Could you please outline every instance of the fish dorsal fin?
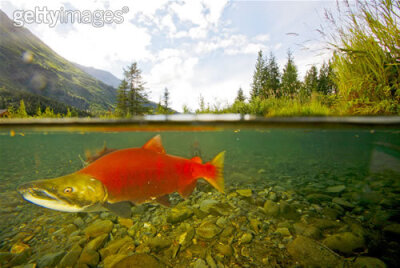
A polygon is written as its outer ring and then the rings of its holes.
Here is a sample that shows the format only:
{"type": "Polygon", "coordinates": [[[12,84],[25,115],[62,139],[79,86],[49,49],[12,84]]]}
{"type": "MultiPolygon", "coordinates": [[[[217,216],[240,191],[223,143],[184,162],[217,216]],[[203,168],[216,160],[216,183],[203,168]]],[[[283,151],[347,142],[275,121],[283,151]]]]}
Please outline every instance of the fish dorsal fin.
{"type": "Polygon", "coordinates": [[[197,163],[202,164],[202,159],[198,156],[194,156],[196,157],[191,158],[191,161],[193,161],[197,163]]]}
{"type": "Polygon", "coordinates": [[[141,147],[144,149],[151,150],[156,152],[164,154],[166,153],[164,148],[161,142],[161,136],[159,135],[157,135],[151,139],[150,140],[146,142],[146,144],[141,147]]]}

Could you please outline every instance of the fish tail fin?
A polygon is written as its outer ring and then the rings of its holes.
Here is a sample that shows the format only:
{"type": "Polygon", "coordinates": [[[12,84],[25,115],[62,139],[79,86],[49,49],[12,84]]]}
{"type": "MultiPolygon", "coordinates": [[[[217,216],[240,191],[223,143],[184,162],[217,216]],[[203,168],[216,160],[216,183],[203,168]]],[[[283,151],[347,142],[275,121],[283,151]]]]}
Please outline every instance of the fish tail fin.
{"type": "Polygon", "coordinates": [[[204,179],[208,182],[219,191],[219,192],[224,193],[224,176],[223,178],[224,161],[225,151],[222,151],[213,158],[209,163],[215,167],[216,169],[215,176],[213,177],[204,177],[204,179]]]}

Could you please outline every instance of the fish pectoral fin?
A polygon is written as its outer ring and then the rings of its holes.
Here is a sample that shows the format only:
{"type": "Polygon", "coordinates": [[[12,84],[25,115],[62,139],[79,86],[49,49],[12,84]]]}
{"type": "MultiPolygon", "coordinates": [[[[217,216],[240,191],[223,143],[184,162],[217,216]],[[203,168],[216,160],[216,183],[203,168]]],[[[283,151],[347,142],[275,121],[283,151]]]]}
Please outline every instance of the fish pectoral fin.
{"type": "Polygon", "coordinates": [[[167,195],[165,195],[157,197],[155,201],[160,204],[167,207],[170,207],[171,205],[169,198],[169,197],[168,193],[167,195]]]}
{"type": "Polygon", "coordinates": [[[132,207],[132,203],[129,201],[123,201],[121,202],[113,203],[105,202],[103,206],[109,210],[117,216],[125,218],[130,218],[132,214],[131,207],[132,207]]]}
{"type": "Polygon", "coordinates": [[[196,186],[197,182],[197,180],[194,180],[194,181],[189,184],[188,184],[184,187],[178,191],[181,196],[186,199],[190,196],[196,186]]]}
{"type": "Polygon", "coordinates": [[[161,136],[159,135],[157,135],[148,141],[141,147],[144,149],[145,149],[157,152],[163,154],[165,154],[166,153],[164,148],[161,142],[161,136]]]}

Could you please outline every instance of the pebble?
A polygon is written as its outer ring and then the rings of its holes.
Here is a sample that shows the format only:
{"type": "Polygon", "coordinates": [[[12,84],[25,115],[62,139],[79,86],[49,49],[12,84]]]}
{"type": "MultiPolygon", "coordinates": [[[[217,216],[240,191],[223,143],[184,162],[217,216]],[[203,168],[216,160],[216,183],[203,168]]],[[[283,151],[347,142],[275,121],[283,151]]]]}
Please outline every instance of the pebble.
{"type": "Polygon", "coordinates": [[[133,239],[129,236],[125,236],[125,237],[114,240],[108,243],[107,246],[99,250],[100,254],[102,259],[105,259],[107,256],[119,253],[122,253],[118,251],[123,248],[131,248],[133,247],[132,251],[133,251],[135,247],[134,246],[133,239]]]}
{"type": "Polygon", "coordinates": [[[288,228],[284,227],[280,227],[282,228],[277,228],[275,232],[276,233],[278,233],[282,235],[283,236],[291,236],[291,234],[288,228]]]}
{"type": "Polygon", "coordinates": [[[331,186],[326,188],[326,192],[331,193],[339,193],[343,192],[346,188],[346,186],[344,185],[338,185],[334,186],[331,186]]]}
{"type": "Polygon", "coordinates": [[[242,244],[246,244],[251,242],[253,238],[253,235],[250,233],[244,233],[239,240],[240,243],[242,244]]]}
{"type": "Polygon", "coordinates": [[[90,249],[84,249],[82,252],[78,261],[78,263],[82,264],[86,264],[90,266],[94,266],[95,267],[99,263],[100,257],[98,252],[94,250],[90,249]]]}
{"type": "Polygon", "coordinates": [[[230,245],[226,245],[221,243],[219,243],[215,246],[215,250],[221,254],[228,257],[233,255],[233,250],[231,246],[230,245]]]}
{"type": "Polygon", "coordinates": [[[343,232],[345,233],[340,233],[329,236],[323,240],[323,243],[331,249],[345,254],[350,254],[354,251],[365,247],[365,242],[363,237],[354,234],[350,232],[343,232]]]}
{"type": "Polygon", "coordinates": [[[123,258],[117,262],[112,266],[110,267],[115,268],[133,268],[137,267],[138,268],[142,267],[147,268],[163,268],[164,266],[163,264],[159,262],[156,258],[148,254],[133,254],[133,255],[123,258]]]}
{"type": "Polygon", "coordinates": [[[55,253],[50,253],[45,255],[39,259],[38,258],[37,265],[39,267],[57,267],[55,266],[59,263],[66,253],[64,250],[62,250],[55,253]]]}
{"type": "Polygon", "coordinates": [[[72,267],[76,264],[79,258],[82,251],[82,248],[78,245],[76,245],[62,258],[58,266],[61,268],[72,267]]]}
{"type": "Polygon", "coordinates": [[[309,238],[303,236],[299,236],[294,240],[288,244],[287,249],[289,253],[296,261],[300,262],[303,266],[308,267],[321,267],[321,266],[329,268],[339,267],[343,267],[344,262],[343,258],[334,253],[329,249],[325,247],[319,243],[309,238]]]}
{"type": "Polygon", "coordinates": [[[208,267],[205,261],[201,259],[198,259],[194,262],[193,267],[194,268],[208,268],[208,267]]]}
{"type": "Polygon", "coordinates": [[[332,200],[332,197],[328,195],[322,194],[310,194],[306,196],[306,198],[309,202],[314,203],[325,202],[323,201],[328,202],[332,200]]]}
{"type": "Polygon", "coordinates": [[[83,228],[83,227],[85,224],[81,217],[78,217],[74,219],[73,223],[79,228],[83,228]]]}
{"type": "Polygon", "coordinates": [[[103,234],[112,232],[113,227],[113,223],[109,220],[100,220],[93,223],[84,229],[84,233],[89,237],[96,237],[103,234]]]}
{"type": "Polygon", "coordinates": [[[280,209],[278,204],[271,200],[267,200],[264,205],[264,211],[267,216],[273,217],[277,217],[279,214],[280,209]]]}
{"type": "Polygon", "coordinates": [[[252,195],[252,190],[250,189],[239,189],[235,191],[241,196],[244,197],[251,197],[252,195]]]}
{"type": "Polygon", "coordinates": [[[183,206],[185,207],[180,206],[182,207],[177,207],[170,209],[170,211],[167,217],[167,222],[174,224],[177,223],[181,222],[189,218],[193,215],[193,211],[187,207],[183,206]]]}
{"type": "Polygon", "coordinates": [[[24,251],[30,248],[29,245],[25,244],[21,242],[16,242],[18,243],[14,244],[10,250],[11,253],[16,254],[22,253],[24,251]]]}
{"type": "Polygon", "coordinates": [[[338,204],[343,207],[349,209],[351,209],[355,207],[354,205],[342,198],[336,197],[332,199],[332,202],[338,204]]]}
{"type": "Polygon", "coordinates": [[[198,237],[204,239],[208,240],[213,238],[218,234],[222,231],[221,230],[218,226],[211,222],[207,221],[205,221],[196,229],[196,233],[198,237]]]}
{"type": "Polygon", "coordinates": [[[87,244],[85,248],[97,251],[98,249],[103,247],[109,236],[109,234],[103,234],[93,239],[87,244]]]}
{"type": "Polygon", "coordinates": [[[379,259],[372,257],[360,256],[362,257],[359,257],[354,261],[353,266],[355,268],[385,268],[387,267],[385,263],[379,259]]]}

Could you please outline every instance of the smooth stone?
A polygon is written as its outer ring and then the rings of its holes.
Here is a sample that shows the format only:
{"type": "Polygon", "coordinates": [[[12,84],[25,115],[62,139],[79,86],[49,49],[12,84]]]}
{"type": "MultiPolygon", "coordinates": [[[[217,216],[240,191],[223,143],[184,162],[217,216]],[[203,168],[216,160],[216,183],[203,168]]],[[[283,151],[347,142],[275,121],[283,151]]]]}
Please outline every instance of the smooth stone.
{"type": "Polygon", "coordinates": [[[297,213],[295,208],[293,207],[287,202],[283,200],[281,200],[279,206],[279,215],[287,219],[295,219],[299,217],[298,213],[297,213]]]}
{"type": "Polygon", "coordinates": [[[322,230],[333,228],[337,228],[341,226],[342,225],[338,222],[332,220],[326,219],[316,219],[313,223],[313,225],[322,230]]]}
{"type": "Polygon", "coordinates": [[[109,234],[103,234],[93,239],[86,245],[85,249],[89,249],[97,251],[98,249],[103,247],[107,240],[109,236],[109,234]]]}
{"type": "Polygon", "coordinates": [[[196,233],[198,237],[204,239],[208,240],[214,238],[215,236],[221,232],[221,229],[213,223],[211,222],[205,221],[197,228],[196,233]]]}
{"type": "Polygon", "coordinates": [[[154,257],[150,255],[146,254],[134,254],[130,256],[128,256],[120,260],[113,265],[112,268],[159,268],[166,267],[161,263],[154,257]]]}
{"type": "Polygon", "coordinates": [[[84,249],[82,252],[78,261],[78,263],[82,264],[86,264],[90,266],[97,266],[97,265],[99,262],[100,258],[99,253],[94,250],[90,249],[84,249]]]}
{"type": "Polygon", "coordinates": [[[354,205],[342,198],[336,197],[332,199],[332,202],[337,204],[345,208],[351,209],[355,207],[354,205]]]}
{"type": "Polygon", "coordinates": [[[78,230],[78,227],[74,224],[69,224],[65,227],[64,228],[64,233],[68,236],[72,234],[73,233],[78,230]]]}
{"type": "Polygon", "coordinates": [[[125,227],[129,229],[130,228],[133,226],[133,220],[131,219],[118,217],[118,221],[120,225],[125,227]]]}
{"type": "Polygon", "coordinates": [[[197,259],[194,263],[193,268],[208,268],[208,267],[205,261],[201,259],[197,259]]]}
{"type": "Polygon", "coordinates": [[[25,244],[21,242],[18,242],[12,246],[10,250],[11,253],[15,254],[19,254],[30,248],[29,245],[25,244]]]}
{"type": "Polygon", "coordinates": [[[338,185],[334,186],[331,186],[326,188],[326,192],[331,193],[339,193],[343,192],[346,188],[346,186],[344,185],[338,185]]]}
{"type": "Polygon", "coordinates": [[[113,227],[113,223],[109,220],[99,220],[88,226],[84,231],[87,237],[96,237],[102,234],[109,233],[112,231],[113,227]]]}
{"type": "Polygon", "coordinates": [[[244,197],[251,197],[252,195],[252,190],[250,189],[239,189],[235,191],[241,196],[244,197]]]}
{"type": "Polygon", "coordinates": [[[64,250],[54,253],[50,253],[43,256],[37,261],[37,264],[38,268],[47,267],[57,267],[55,266],[59,263],[66,253],[64,250]]]}
{"type": "Polygon", "coordinates": [[[257,219],[251,219],[250,218],[249,223],[254,232],[259,233],[261,224],[261,223],[262,222],[257,219]]]}
{"type": "Polygon", "coordinates": [[[233,250],[231,246],[229,245],[227,245],[219,243],[215,246],[215,249],[216,251],[224,256],[228,256],[226,257],[232,256],[233,252],[233,250]]]}
{"type": "Polygon", "coordinates": [[[384,227],[383,230],[385,234],[391,235],[391,234],[393,235],[400,236],[400,224],[394,223],[396,224],[391,224],[384,227]]]}
{"type": "Polygon", "coordinates": [[[201,201],[199,207],[200,210],[206,213],[210,213],[212,209],[218,208],[217,207],[219,203],[217,200],[211,199],[207,199],[202,201],[201,201]]]}
{"type": "Polygon", "coordinates": [[[267,200],[264,205],[264,211],[267,216],[276,217],[279,215],[279,210],[280,212],[279,206],[278,204],[271,200],[267,200]]]}
{"type": "Polygon", "coordinates": [[[351,254],[354,250],[364,248],[365,246],[365,242],[363,237],[359,236],[356,235],[350,232],[343,232],[345,233],[340,233],[329,236],[323,240],[323,244],[324,244],[331,249],[345,254],[351,254]]]}
{"type": "Polygon", "coordinates": [[[78,217],[72,222],[79,228],[83,228],[84,224],[85,224],[83,220],[81,219],[83,218],[78,217]]]}
{"type": "Polygon", "coordinates": [[[172,244],[172,240],[168,239],[170,238],[162,237],[152,237],[154,238],[150,238],[147,243],[150,248],[155,251],[158,251],[162,249],[170,247],[172,244]]]}
{"type": "Polygon", "coordinates": [[[303,266],[308,267],[328,267],[326,268],[342,267],[344,262],[343,258],[336,254],[331,251],[330,249],[311,239],[303,236],[299,236],[294,240],[288,244],[287,249],[289,253],[296,261],[300,262],[303,266]]]}
{"type": "Polygon", "coordinates": [[[209,253],[206,257],[206,261],[209,267],[212,268],[217,268],[217,265],[214,260],[210,254],[209,253]]]}
{"type": "Polygon", "coordinates": [[[278,200],[277,194],[274,192],[270,192],[268,195],[268,199],[275,202],[278,200]]]}
{"type": "Polygon", "coordinates": [[[317,227],[310,225],[305,224],[301,222],[298,222],[293,224],[293,227],[296,233],[296,234],[305,236],[310,238],[317,239],[321,238],[322,237],[322,233],[321,232],[317,227]]]}
{"type": "Polygon", "coordinates": [[[306,196],[306,198],[307,200],[312,203],[327,202],[332,200],[332,197],[328,195],[322,194],[310,194],[306,196]]]}
{"type": "Polygon", "coordinates": [[[77,245],[78,246],[74,246],[61,260],[58,266],[62,268],[71,267],[73,267],[77,262],[79,258],[82,251],[82,249],[81,247],[77,245]]]}
{"type": "Polygon", "coordinates": [[[125,236],[125,237],[114,240],[110,242],[109,243],[107,246],[99,250],[102,259],[105,259],[107,256],[112,255],[119,253],[121,253],[119,251],[123,246],[124,248],[130,246],[130,248],[134,245],[133,240],[130,236],[125,236]]]}
{"type": "Polygon", "coordinates": [[[251,242],[253,238],[253,235],[250,233],[244,233],[239,240],[241,244],[246,244],[251,242]]]}
{"type": "Polygon", "coordinates": [[[216,225],[222,228],[226,227],[228,223],[228,220],[224,217],[219,217],[217,221],[216,220],[216,225]]]}
{"type": "Polygon", "coordinates": [[[193,211],[187,207],[176,207],[171,209],[170,208],[170,212],[167,217],[167,222],[174,224],[185,220],[189,218],[193,215],[193,211]]]}
{"type": "Polygon", "coordinates": [[[116,265],[118,262],[127,257],[127,255],[123,254],[113,254],[115,255],[110,255],[105,258],[103,262],[103,264],[104,268],[117,268],[120,267],[116,265]]]}
{"type": "Polygon", "coordinates": [[[280,227],[282,228],[277,228],[275,232],[276,233],[278,233],[282,235],[283,236],[291,236],[291,234],[288,228],[284,227],[280,227]]]}
{"type": "Polygon", "coordinates": [[[353,264],[353,267],[356,268],[385,268],[387,267],[385,263],[379,259],[378,258],[362,256],[360,257],[358,257],[353,264]]]}

